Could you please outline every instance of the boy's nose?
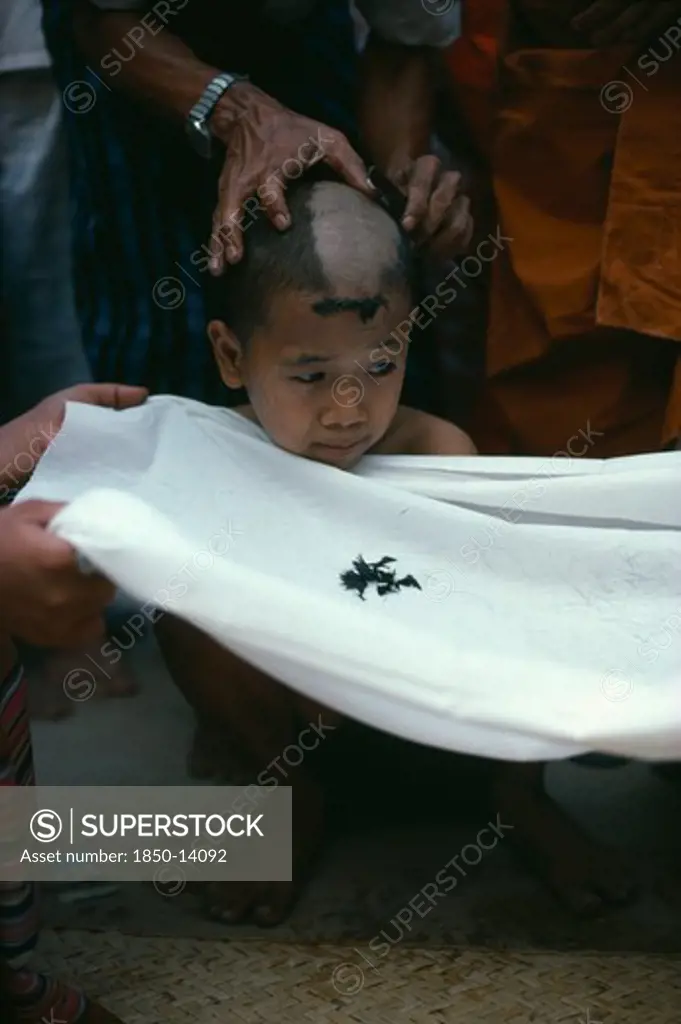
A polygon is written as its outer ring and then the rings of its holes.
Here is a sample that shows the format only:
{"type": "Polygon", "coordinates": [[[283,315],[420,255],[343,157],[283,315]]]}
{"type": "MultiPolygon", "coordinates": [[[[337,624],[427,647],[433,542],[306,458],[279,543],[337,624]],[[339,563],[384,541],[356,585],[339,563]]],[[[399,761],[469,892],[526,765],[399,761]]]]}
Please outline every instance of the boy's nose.
{"type": "Polygon", "coordinates": [[[347,429],[365,423],[368,418],[363,395],[358,391],[357,395],[348,393],[341,396],[332,394],[330,400],[323,410],[320,417],[321,425],[326,428],[347,429]]]}

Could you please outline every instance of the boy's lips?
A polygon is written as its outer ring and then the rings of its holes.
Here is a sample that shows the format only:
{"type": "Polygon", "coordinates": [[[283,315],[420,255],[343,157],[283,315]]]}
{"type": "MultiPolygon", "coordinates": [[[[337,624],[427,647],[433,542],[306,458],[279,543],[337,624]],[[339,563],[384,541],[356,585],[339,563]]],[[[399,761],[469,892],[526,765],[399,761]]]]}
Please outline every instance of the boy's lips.
{"type": "Polygon", "coordinates": [[[362,438],[350,444],[336,444],[317,442],[312,446],[313,450],[319,456],[325,456],[332,459],[343,459],[368,446],[368,438],[362,438]]]}
{"type": "Polygon", "coordinates": [[[314,446],[328,450],[341,452],[350,451],[365,443],[366,439],[362,438],[349,444],[342,444],[344,445],[319,442],[314,446]]]}

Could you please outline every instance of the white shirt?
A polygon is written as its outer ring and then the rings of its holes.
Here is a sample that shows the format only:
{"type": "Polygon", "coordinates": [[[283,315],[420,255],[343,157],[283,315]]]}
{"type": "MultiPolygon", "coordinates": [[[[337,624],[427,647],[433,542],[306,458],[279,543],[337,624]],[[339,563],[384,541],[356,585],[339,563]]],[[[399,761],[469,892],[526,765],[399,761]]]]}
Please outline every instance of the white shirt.
{"type": "Polygon", "coordinates": [[[42,29],[42,9],[40,0],[0,0],[0,72],[23,70],[30,70],[52,66],[46,46],[42,29]]]}

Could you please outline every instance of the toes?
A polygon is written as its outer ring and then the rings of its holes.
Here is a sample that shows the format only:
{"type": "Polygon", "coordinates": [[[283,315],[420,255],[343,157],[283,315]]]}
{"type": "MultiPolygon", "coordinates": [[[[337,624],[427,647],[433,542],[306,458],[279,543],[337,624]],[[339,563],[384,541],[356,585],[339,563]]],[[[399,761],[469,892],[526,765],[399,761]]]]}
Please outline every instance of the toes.
{"type": "Polygon", "coordinates": [[[268,887],[262,898],[257,900],[253,914],[254,921],[261,927],[267,928],[276,926],[282,923],[288,915],[294,902],[294,888],[293,883],[277,883],[268,887]]]}
{"type": "Polygon", "coordinates": [[[550,882],[561,903],[574,914],[583,918],[591,918],[607,911],[609,906],[625,905],[635,897],[638,887],[635,879],[626,866],[612,859],[599,859],[595,861],[590,860],[573,864],[569,872],[554,873],[550,882]]]}
{"type": "Polygon", "coordinates": [[[235,924],[242,923],[246,918],[253,904],[256,891],[253,883],[219,883],[209,886],[207,897],[207,913],[213,919],[228,924],[235,924]]]}
{"type": "Polygon", "coordinates": [[[269,901],[258,906],[254,909],[253,918],[256,924],[264,928],[274,927],[281,923],[285,915],[285,911],[283,912],[269,901]]]}
{"type": "Polygon", "coordinates": [[[571,914],[581,918],[591,918],[599,915],[605,908],[605,904],[596,886],[592,882],[591,872],[589,864],[585,861],[564,865],[558,865],[554,864],[548,874],[547,880],[558,900],[571,914]]]}
{"type": "Polygon", "coordinates": [[[259,926],[265,928],[275,927],[283,922],[289,913],[294,901],[294,883],[273,883],[266,885],[255,883],[214,883],[208,887],[206,906],[208,914],[212,919],[228,924],[239,924],[251,919],[259,926]]]}

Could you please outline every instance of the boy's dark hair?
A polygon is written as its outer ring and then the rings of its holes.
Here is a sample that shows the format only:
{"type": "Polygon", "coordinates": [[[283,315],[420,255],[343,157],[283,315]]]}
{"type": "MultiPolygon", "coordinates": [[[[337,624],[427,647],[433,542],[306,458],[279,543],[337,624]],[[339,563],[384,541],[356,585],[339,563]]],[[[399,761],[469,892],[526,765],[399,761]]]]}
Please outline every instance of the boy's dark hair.
{"type": "MultiPolygon", "coordinates": [[[[328,278],[315,244],[314,213],[311,201],[317,184],[321,181],[343,184],[337,175],[317,165],[302,178],[289,184],[285,194],[292,221],[290,228],[282,232],[273,226],[264,210],[256,210],[253,220],[244,224],[244,255],[238,264],[228,266],[222,276],[207,280],[207,302],[209,319],[220,319],[232,329],[242,344],[247,343],[254,330],[266,323],[272,299],[279,292],[293,290],[331,299],[336,293],[334,282],[328,278]]],[[[390,217],[397,232],[397,243],[391,262],[380,268],[380,286],[387,291],[398,289],[408,290],[411,296],[416,295],[418,276],[411,242],[399,223],[390,217]]]]}

